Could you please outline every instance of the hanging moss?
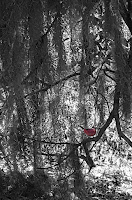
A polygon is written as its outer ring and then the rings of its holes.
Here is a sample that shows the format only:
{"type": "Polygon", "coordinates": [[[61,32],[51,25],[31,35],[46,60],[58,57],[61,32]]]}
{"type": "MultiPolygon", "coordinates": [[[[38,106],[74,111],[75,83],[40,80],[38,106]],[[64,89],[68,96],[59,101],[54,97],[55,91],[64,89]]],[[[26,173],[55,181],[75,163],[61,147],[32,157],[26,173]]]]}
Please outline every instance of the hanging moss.
{"type": "MultiPolygon", "coordinates": [[[[131,73],[130,69],[128,65],[127,58],[125,55],[125,54],[124,50],[122,46],[121,35],[119,28],[120,28],[116,22],[115,20],[114,29],[114,41],[115,45],[114,52],[114,58],[116,63],[117,71],[117,82],[119,83],[120,87],[121,96],[122,100],[123,113],[125,117],[128,117],[131,111],[131,95],[130,88],[131,83],[130,79],[131,73]]],[[[116,21],[116,18],[115,19],[116,21]]]]}
{"type": "Polygon", "coordinates": [[[74,187],[77,189],[79,186],[80,188],[83,183],[83,179],[81,170],[81,166],[78,153],[78,149],[74,147],[73,148],[71,156],[71,163],[72,167],[74,170],[74,187]]]}
{"type": "Polygon", "coordinates": [[[104,27],[105,31],[111,35],[112,34],[113,24],[113,19],[111,11],[111,6],[110,2],[112,1],[109,0],[104,0],[105,10],[105,16],[104,14],[105,20],[105,26],[104,27]]]}

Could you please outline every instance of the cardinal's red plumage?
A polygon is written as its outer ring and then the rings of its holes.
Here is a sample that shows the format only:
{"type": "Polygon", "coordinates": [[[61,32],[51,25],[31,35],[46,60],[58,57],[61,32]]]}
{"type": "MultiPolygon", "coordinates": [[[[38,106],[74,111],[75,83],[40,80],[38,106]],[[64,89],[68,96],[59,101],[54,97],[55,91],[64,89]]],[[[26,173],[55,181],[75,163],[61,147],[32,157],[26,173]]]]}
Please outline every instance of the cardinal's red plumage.
{"type": "Polygon", "coordinates": [[[85,133],[89,136],[94,136],[96,134],[96,130],[93,128],[91,129],[84,129],[84,133],[85,133]]]}

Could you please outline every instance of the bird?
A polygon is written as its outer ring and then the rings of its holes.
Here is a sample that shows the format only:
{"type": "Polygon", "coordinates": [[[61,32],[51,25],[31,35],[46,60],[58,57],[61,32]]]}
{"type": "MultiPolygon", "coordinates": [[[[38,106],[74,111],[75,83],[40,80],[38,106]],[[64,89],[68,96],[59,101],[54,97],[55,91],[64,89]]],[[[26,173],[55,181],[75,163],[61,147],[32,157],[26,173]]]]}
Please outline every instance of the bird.
{"type": "Polygon", "coordinates": [[[84,131],[84,133],[88,135],[89,136],[94,136],[96,133],[96,129],[95,128],[91,128],[85,129],[84,127],[80,126],[84,131]]]}

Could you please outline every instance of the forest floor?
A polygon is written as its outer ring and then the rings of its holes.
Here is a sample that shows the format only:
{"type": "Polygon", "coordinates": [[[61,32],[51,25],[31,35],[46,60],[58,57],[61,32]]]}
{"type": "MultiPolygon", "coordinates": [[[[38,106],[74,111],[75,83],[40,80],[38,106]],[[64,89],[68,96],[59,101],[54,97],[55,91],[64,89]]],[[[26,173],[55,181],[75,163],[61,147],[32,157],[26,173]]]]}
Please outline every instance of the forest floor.
{"type": "Polygon", "coordinates": [[[104,166],[106,165],[102,166],[99,166],[93,170],[93,175],[96,177],[101,176],[105,176],[109,175],[109,177],[119,172],[120,173],[119,176],[122,175],[121,185],[118,188],[117,186],[117,191],[119,192],[123,192],[127,194],[128,192],[131,196],[132,194],[132,165],[123,165],[120,167],[112,165],[108,166],[104,166]]]}
{"type": "MultiPolygon", "coordinates": [[[[117,184],[116,191],[120,193],[124,192],[124,193],[132,195],[132,163],[128,163],[127,161],[127,166],[126,163],[124,163],[120,166],[114,165],[110,165],[104,164],[100,166],[96,166],[90,173],[91,178],[93,176],[96,178],[94,179],[98,178],[104,180],[106,180],[111,183],[114,181],[114,177],[118,177],[117,178],[119,185],[119,187],[117,184]]],[[[84,170],[85,175],[86,174],[88,174],[88,170],[86,167],[84,170]]],[[[89,180],[89,176],[90,175],[86,176],[86,180],[88,178],[89,180]]]]}

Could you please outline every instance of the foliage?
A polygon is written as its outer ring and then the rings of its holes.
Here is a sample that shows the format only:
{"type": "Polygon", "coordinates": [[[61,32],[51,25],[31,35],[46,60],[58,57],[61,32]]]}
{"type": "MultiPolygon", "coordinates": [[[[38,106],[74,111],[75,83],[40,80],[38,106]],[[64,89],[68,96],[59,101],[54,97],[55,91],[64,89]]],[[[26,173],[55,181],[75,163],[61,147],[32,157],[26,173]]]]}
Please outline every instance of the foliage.
{"type": "Polygon", "coordinates": [[[4,172],[4,177],[1,177],[1,186],[2,184],[1,191],[1,198],[5,199],[8,198],[13,200],[18,199],[48,199],[46,200],[50,199],[49,193],[50,191],[50,182],[47,176],[48,175],[43,174],[43,176],[39,174],[39,176],[35,177],[32,174],[26,177],[24,174],[20,173],[14,173],[12,179],[10,175],[6,175],[4,172]]]}
{"type": "MultiPolygon", "coordinates": [[[[3,172],[1,172],[1,188],[0,195],[2,200],[11,199],[25,200],[42,199],[49,200],[53,199],[58,200],[64,198],[62,199],[67,199],[76,198],[76,193],[73,187],[69,190],[68,182],[66,179],[58,181],[53,180],[49,179],[49,177],[43,173],[39,172],[37,177],[36,178],[31,174],[26,177],[24,174],[20,173],[14,174],[14,179],[10,179],[10,175],[3,172]],[[52,182],[52,186],[51,188],[51,184],[52,182]]],[[[120,173],[116,172],[116,173],[110,176],[109,174],[104,174],[103,177],[97,178],[93,176],[89,176],[89,180],[87,180],[85,184],[86,190],[87,195],[92,199],[95,199],[95,197],[101,199],[113,199],[111,200],[120,199],[125,199],[127,200],[132,198],[129,194],[121,193],[118,191],[118,187],[119,187],[124,178],[123,177],[120,173]]]]}
{"type": "Polygon", "coordinates": [[[91,181],[86,182],[86,187],[87,185],[88,192],[91,196],[92,197],[99,197],[96,199],[113,199],[111,200],[120,199],[127,199],[125,200],[131,199],[131,196],[128,194],[121,192],[121,194],[118,190],[118,188],[123,180],[123,176],[120,173],[116,172],[116,173],[111,175],[107,174],[105,174],[101,177],[100,178],[94,177],[90,177],[91,181]]]}

